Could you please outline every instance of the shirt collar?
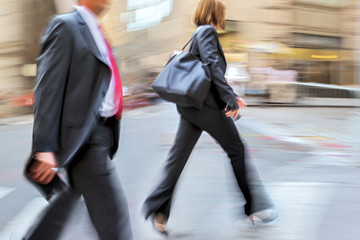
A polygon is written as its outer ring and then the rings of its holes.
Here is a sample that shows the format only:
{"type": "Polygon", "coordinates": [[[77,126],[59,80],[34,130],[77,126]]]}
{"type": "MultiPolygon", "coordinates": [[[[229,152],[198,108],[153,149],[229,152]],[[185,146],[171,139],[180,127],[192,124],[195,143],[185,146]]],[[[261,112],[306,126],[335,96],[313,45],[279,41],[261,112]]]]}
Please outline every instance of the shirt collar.
{"type": "Polygon", "coordinates": [[[100,26],[99,20],[98,19],[96,15],[89,9],[85,6],[81,5],[82,6],[76,5],[74,5],[74,7],[88,22],[89,20],[91,25],[92,24],[96,26],[100,26]]]}

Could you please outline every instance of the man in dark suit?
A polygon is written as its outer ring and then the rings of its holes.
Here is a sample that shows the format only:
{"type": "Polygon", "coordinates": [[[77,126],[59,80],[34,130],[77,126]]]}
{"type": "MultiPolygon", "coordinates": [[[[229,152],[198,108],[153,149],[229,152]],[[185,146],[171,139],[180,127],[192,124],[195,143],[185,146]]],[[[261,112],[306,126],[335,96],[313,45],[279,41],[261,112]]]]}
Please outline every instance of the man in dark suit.
{"type": "Polygon", "coordinates": [[[58,194],[45,211],[38,222],[29,229],[24,239],[49,240],[58,239],[65,221],[68,217],[74,204],[83,196],[93,224],[101,239],[116,239],[131,240],[132,236],[128,208],[114,165],[111,160],[118,148],[119,128],[119,121],[121,117],[122,101],[121,81],[117,66],[109,44],[104,37],[97,18],[107,6],[109,0],[79,0],[74,12],[57,16],[51,20],[42,39],[42,47],[38,62],[37,82],[34,93],[35,98],[34,111],[33,144],[32,150],[33,160],[27,171],[28,178],[42,186],[49,186],[57,176],[55,170],[61,168],[66,169],[69,178],[70,188],[58,194]]]}

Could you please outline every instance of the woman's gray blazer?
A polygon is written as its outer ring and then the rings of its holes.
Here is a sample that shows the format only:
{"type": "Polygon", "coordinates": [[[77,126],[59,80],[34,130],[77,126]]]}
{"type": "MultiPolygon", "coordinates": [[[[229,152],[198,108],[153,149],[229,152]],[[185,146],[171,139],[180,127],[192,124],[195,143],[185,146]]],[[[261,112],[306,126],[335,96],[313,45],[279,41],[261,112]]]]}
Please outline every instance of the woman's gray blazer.
{"type": "Polygon", "coordinates": [[[210,65],[211,73],[211,85],[209,93],[204,103],[206,105],[212,108],[223,109],[227,106],[229,110],[230,109],[237,109],[238,105],[236,101],[236,95],[233,90],[228,84],[224,76],[226,69],[226,62],[223,50],[219,41],[217,32],[216,32],[215,28],[210,25],[202,25],[198,31],[191,44],[189,50],[192,54],[198,57],[202,62],[210,65]]]}

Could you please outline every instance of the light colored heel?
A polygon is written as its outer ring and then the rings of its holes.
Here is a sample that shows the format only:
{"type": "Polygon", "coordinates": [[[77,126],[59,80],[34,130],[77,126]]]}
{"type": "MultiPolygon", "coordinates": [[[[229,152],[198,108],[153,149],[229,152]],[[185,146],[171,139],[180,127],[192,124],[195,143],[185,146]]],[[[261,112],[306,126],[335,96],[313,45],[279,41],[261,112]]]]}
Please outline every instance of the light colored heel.
{"type": "Polygon", "coordinates": [[[269,223],[273,221],[278,217],[278,213],[273,209],[267,209],[269,210],[265,210],[254,213],[249,216],[249,219],[254,226],[257,223],[269,223]]]}
{"type": "Polygon", "coordinates": [[[166,224],[168,220],[168,217],[165,215],[161,213],[158,213],[154,215],[152,219],[152,223],[155,230],[159,233],[165,236],[167,236],[169,235],[166,229],[166,224]]]}

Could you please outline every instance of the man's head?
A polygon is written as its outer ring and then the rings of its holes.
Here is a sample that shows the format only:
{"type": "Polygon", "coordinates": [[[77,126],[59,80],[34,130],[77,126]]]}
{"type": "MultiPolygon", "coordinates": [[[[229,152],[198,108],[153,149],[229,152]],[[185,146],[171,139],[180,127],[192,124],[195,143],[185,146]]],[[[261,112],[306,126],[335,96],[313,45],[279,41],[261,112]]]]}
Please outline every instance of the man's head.
{"type": "Polygon", "coordinates": [[[78,0],[79,5],[82,5],[86,7],[93,12],[94,12],[95,15],[99,16],[108,5],[108,4],[110,0],[78,0]]]}

